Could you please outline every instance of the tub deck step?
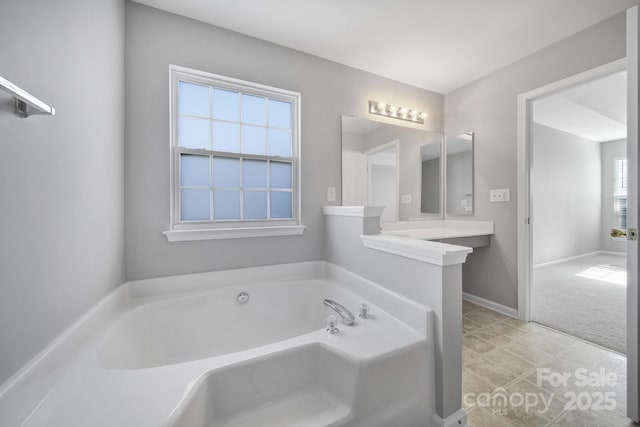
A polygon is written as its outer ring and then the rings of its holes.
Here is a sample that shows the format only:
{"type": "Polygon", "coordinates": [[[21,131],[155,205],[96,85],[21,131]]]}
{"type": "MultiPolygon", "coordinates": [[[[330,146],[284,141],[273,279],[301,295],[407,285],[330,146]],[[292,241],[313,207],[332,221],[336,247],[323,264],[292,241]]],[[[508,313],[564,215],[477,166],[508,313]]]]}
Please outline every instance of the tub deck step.
{"type": "Polygon", "coordinates": [[[273,427],[291,426],[304,427],[337,426],[350,419],[351,408],[343,403],[339,402],[322,388],[318,387],[299,391],[296,395],[287,396],[277,401],[262,405],[224,419],[217,420],[209,427],[245,427],[250,426],[273,427]]]}

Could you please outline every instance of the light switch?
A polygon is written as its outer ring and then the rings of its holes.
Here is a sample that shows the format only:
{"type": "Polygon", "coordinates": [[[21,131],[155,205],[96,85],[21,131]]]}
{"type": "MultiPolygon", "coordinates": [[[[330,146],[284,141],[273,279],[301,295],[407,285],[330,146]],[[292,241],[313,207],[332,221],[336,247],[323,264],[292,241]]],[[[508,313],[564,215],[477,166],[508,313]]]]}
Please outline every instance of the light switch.
{"type": "Polygon", "coordinates": [[[401,198],[401,204],[411,204],[412,202],[412,197],[409,193],[409,195],[402,195],[401,198]]]}
{"type": "Polygon", "coordinates": [[[510,200],[510,189],[494,189],[490,190],[490,202],[509,202],[510,200]]]}
{"type": "Polygon", "coordinates": [[[328,187],[327,190],[327,201],[330,202],[335,202],[336,200],[336,188],[334,187],[328,187]]]}

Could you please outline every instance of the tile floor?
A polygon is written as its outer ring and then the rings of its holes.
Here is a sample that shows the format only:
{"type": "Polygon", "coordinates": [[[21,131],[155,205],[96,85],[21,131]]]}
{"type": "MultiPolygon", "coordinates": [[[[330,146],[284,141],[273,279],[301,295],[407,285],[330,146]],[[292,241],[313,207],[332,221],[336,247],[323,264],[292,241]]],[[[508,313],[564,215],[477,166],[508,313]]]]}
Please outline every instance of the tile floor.
{"type": "Polygon", "coordinates": [[[467,411],[470,425],[474,427],[540,426],[615,427],[638,426],[626,418],[626,357],[536,324],[519,321],[469,302],[463,301],[463,406],[467,411]]]}

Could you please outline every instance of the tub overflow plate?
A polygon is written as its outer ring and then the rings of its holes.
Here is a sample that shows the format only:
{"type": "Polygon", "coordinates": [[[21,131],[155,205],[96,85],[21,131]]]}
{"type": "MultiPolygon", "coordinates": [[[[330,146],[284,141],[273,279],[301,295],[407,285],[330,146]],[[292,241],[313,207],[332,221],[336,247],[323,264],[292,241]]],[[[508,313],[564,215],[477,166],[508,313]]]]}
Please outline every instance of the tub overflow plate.
{"type": "Polygon", "coordinates": [[[236,300],[237,304],[241,305],[245,304],[249,301],[250,297],[248,293],[244,291],[242,291],[237,295],[236,300]]]}

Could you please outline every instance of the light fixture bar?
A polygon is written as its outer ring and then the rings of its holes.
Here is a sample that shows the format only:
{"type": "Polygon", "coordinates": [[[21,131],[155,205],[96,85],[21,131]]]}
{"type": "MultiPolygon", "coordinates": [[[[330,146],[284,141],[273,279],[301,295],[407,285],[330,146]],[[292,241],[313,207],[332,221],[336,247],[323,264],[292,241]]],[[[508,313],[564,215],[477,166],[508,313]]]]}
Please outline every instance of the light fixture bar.
{"type": "Polygon", "coordinates": [[[0,89],[8,93],[15,98],[15,113],[18,117],[25,118],[35,114],[55,115],[55,109],[6,79],[0,76],[0,89]]]}
{"type": "Polygon", "coordinates": [[[394,118],[420,124],[424,124],[427,115],[426,113],[404,107],[396,106],[377,101],[373,101],[369,100],[369,113],[394,118]]]}

